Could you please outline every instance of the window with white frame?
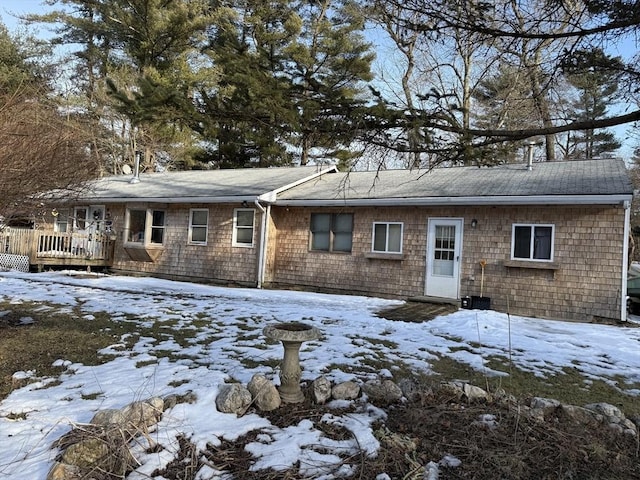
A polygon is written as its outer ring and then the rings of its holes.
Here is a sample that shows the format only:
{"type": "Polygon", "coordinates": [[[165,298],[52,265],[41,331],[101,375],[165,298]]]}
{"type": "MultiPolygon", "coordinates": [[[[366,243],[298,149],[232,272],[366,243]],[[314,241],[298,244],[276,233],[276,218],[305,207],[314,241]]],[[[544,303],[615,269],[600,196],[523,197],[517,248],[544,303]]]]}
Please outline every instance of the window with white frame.
{"type": "Polygon", "coordinates": [[[373,222],[372,247],[372,251],[378,253],[402,253],[403,223],[399,222],[373,222]]]}
{"type": "Polygon", "coordinates": [[[188,241],[192,244],[203,245],[207,244],[209,209],[191,209],[190,214],[189,234],[188,241]]]}
{"type": "Polygon", "coordinates": [[[327,251],[334,252],[351,252],[352,248],[353,220],[353,214],[349,213],[312,213],[310,229],[311,231],[311,250],[327,251]]]}
{"type": "Polygon", "coordinates": [[[543,225],[531,224],[513,224],[512,237],[512,259],[517,260],[548,261],[553,261],[554,239],[554,225],[550,224],[543,225]]]}
{"type": "Polygon", "coordinates": [[[252,247],[253,245],[255,214],[255,209],[234,209],[234,219],[233,238],[232,242],[233,246],[252,247]]]}
{"type": "Polygon", "coordinates": [[[166,214],[164,210],[146,209],[138,209],[132,208],[127,210],[125,226],[126,243],[135,243],[143,245],[151,244],[162,245],[164,240],[165,220],[166,214]]]}

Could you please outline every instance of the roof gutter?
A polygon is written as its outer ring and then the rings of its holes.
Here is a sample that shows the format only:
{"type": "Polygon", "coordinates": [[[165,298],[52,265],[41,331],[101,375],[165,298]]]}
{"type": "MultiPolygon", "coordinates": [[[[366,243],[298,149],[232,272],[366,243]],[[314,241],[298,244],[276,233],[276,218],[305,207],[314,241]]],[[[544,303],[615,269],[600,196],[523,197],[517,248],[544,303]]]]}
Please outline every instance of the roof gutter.
{"type": "Polygon", "coordinates": [[[612,205],[621,204],[632,200],[632,194],[618,194],[614,195],[557,195],[525,196],[484,196],[462,197],[437,197],[403,198],[332,199],[318,200],[279,199],[274,203],[278,206],[307,206],[312,207],[331,206],[444,206],[459,205],[463,206],[494,205],[562,205],[573,204],[596,205],[612,205]]]}
{"type": "Polygon", "coordinates": [[[165,203],[176,204],[180,203],[184,204],[195,203],[241,203],[245,201],[252,204],[256,199],[256,195],[246,196],[229,196],[213,197],[209,196],[175,197],[87,197],[81,197],[79,200],[83,202],[100,203],[100,204],[111,203],[165,203]]]}

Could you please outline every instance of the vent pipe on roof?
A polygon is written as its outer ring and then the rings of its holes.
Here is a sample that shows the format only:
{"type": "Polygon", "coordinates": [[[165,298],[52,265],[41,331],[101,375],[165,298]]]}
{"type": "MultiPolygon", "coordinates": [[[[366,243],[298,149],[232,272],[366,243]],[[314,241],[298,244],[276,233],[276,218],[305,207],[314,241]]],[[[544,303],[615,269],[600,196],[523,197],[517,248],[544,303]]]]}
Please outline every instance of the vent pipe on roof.
{"type": "Polygon", "coordinates": [[[533,156],[533,147],[535,146],[535,142],[531,140],[528,144],[527,149],[527,170],[531,171],[532,170],[533,156]]]}
{"type": "Polygon", "coordinates": [[[135,158],[134,175],[132,179],[131,179],[129,183],[133,184],[141,182],[140,181],[139,175],[140,167],[140,157],[142,153],[141,151],[135,151],[134,158],[135,158]]]}

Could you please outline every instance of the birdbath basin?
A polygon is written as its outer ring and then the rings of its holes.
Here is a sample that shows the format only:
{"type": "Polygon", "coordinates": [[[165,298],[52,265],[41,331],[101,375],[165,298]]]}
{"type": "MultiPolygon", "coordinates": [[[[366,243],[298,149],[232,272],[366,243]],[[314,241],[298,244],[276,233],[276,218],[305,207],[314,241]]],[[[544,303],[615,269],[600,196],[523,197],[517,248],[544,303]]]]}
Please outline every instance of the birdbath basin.
{"type": "Polygon", "coordinates": [[[299,352],[302,342],[317,339],[321,336],[321,332],[313,326],[298,322],[284,322],[268,326],[263,329],[263,332],[266,337],[282,342],[284,349],[284,356],[280,374],[280,384],[279,392],[281,399],[284,403],[301,403],[304,399],[304,395],[300,387],[301,371],[299,359],[299,352]]]}

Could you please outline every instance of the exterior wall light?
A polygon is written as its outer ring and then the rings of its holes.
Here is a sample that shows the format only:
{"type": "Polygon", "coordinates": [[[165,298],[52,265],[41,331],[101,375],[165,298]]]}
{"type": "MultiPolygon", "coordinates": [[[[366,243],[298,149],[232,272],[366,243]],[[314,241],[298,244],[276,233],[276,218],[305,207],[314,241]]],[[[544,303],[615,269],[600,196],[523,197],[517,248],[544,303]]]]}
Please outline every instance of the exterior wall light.
{"type": "Polygon", "coordinates": [[[477,219],[473,218],[475,219],[472,219],[471,223],[471,227],[475,229],[477,227],[478,223],[477,219]]]}

